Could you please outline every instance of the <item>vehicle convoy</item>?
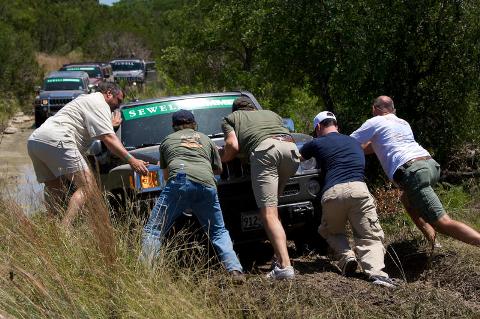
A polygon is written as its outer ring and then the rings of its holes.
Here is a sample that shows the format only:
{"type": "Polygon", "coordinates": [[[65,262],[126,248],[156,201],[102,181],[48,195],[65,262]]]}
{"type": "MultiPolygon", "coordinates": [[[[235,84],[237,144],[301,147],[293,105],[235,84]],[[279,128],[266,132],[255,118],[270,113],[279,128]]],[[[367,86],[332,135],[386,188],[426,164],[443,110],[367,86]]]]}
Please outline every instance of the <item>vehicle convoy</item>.
{"type": "MultiPolygon", "coordinates": [[[[171,114],[180,109],[191,110],[194,114],[199,130],[211,138],[217,146],[222,147],[224,143],[224,135],[221,128],[223,118],[232,112],[233,101],[241,95],[248,96],[258,109],[262,108],[250,92],[237,92],[215,93],[171,97],[138,101],[125,104],[121,107],[123,121],[117,133],[125,148],[136,158],[155,164],[159,161],[159,146],[164,137],[173,132],[171,121],[171,114]]],[[[227,227],[235,243],[243,243],[262,240],[266,238],[252,190],[249,165],[246,160],[237,158],[224,164],[222,175],[216,176],[218,183],[218,194],[227,227]]],[[[290,178],[283,193],[279,198],[278,210],[289,239],[302,243],[319,238],[317,233],[321,212],[320,205],[316,198],[321,189],[321,178],[314,159],[302,162],[295,175],[290,178]]],[[[96,140],[89,151],[94,157],[95,166],[105,190],[111,193],[120,203],[125,204],[127,198],[132,199],[136,204],[147,203],[153,204],[153,198],[157,197],[164,184],[162,173],[158,166],[150,165],[150,174],[145,177],[135,175],[130,166],[110,153],[100,142],[96,140]]],[[[303,134],[291,133],[299,148],[313,137],[303,134]]]]}
{"type": "Polygon", "coordinates": [[[38,127],[49,117],[53,115],[60,110],[63,106],[82,94],[87,94],[92,91],[89,85],[89,77],[87,73],[82,71],[55,71],[48,74],[44,79],[42,87],[39,87],[34,102],[35,126],[38,127]]]}
{"type": "Polygon", "coordinates": [[[99,83],[106,81],[113,81],[112,68],[109,63],[101,62],[82,62],[80,63],[74,63],[64,64],[60,70],[61,71],[82,71],[88,73],[89,79],[89,84],[92,85],[98,86],[99,83]]]}
{"type": "Polygon", "coordinates": [[[129,85],[135,84],[141,86],[147,82],[154,81],[156,77],[156,71],[155,62],[151,61],[147,61],[140,59],[116,59],[109,62],[112,68],[114,80],[116,83],[124,82],[129,85]]]}

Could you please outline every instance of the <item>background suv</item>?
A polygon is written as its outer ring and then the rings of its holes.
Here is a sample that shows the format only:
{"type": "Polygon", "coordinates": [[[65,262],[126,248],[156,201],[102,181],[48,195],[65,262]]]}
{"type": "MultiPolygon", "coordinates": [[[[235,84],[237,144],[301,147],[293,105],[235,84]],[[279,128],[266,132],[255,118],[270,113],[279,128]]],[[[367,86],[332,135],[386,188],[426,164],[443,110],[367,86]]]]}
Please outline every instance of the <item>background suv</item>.
{"type": "Polygon", "coordinates": [[[113,81],[112,69],[110,63],[100,62],[83,62],[81,63],[71,63],[63,65],[60,71],[82,71],[88,73],[89,79],[89,84],[96,86],[100,83],[104,81],[113,81]]]}
{"type": "Polygon", "coordinates": [[[150,81],[155,81],[156,77],[156,71],[155,62],[151,61],[147,61],[140,59],[117,59],[110,61],[110,65],[111,65],[115,82],[124,82],[127,84],[132,85],[133,83],[137,84],[142,85],[150,81]]]}
{"type": "Polygon", "coordinates": [[[66,104],[82,94],[90,93],[89,84],[89,77],[87,73],[82,71],[56,71],[48,74],[44,79],[42,87],[39,88],[34,101],[35,117],[35,126],[38,127],[49,117],[53,115],[66,104]]]}

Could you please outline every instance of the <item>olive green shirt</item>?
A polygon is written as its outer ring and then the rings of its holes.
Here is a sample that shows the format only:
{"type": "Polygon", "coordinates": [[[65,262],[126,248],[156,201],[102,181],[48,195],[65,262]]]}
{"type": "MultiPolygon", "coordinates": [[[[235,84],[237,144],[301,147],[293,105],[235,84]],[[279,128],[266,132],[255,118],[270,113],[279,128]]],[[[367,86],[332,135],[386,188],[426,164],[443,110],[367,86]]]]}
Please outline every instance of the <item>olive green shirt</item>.
{"type": "Polygon", "coordinates": [[[184,164],[186,174],[189,180],[209,186],[216,187],[216,183],[213,170],[222,167],[221,160],[216,145],[205,135],[192,129],[183,129],[167,136],[162,142],[160,146],[160,168],[164,169],[168,167],[169,173],[169,180],[175,177],[182,163],[184,164]]]}
{"type": "Polygon", "coordinates": [[[272,136],[284,134],[290,135],[288,129],[283,126],[282,118],[274,112],[267,110],[262,110],[250,111],[238,110],[225,117],[222,125],[222,129],[225,135],[234,130],[239,143],[239,151],[240,155],[249,158],[250,155],[262,141],[272,136]]]}

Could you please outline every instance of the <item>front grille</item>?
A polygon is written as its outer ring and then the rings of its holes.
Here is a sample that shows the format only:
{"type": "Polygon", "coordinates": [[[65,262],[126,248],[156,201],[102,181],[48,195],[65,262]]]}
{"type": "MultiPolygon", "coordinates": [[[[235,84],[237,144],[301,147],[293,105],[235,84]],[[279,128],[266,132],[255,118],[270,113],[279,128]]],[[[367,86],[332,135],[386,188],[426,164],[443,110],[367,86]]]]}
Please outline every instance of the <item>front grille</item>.
{"type": "Polygon", "coordinates": [[[246,177],[250,177],[250,167],[247,163],[242,163],[241,159],[236,158],[227,163],[223,163],[223,171],[221,175],[221,179],[224,180],[229,180],[246,177]]]}
{"type": "Polygon", "coordinates": [[[116,77],[115,80],[117,82],[123,81],[130,82],[141,82],[142,80],[142,78],[138,77],[116,77]]]}
{"type": "Polygon", "coordinates": [[[287,196],[296,195],[300,193],[300,186],[297,182],[297,184],[289,184],[285,186],[282,196],[287,196]]]}
{"type": "Polygon", "coordinates": [[[59,106],[60,108],[71,101],[72,101],[72,98],[52,98],[48,101],[50,101],[50,106],[53,107],[59,106]]]}

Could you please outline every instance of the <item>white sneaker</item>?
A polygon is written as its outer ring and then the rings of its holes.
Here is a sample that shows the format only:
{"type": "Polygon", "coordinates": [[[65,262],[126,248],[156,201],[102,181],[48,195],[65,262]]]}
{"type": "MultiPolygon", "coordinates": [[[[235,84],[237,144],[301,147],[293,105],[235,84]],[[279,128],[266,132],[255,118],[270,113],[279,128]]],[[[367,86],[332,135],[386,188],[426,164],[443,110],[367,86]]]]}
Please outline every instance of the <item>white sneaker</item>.
{"type": "Polygon", "coordinates": [[[369,278],[372,283],[372,284],[379,285],[387,287],[392,288],[396,287],[397,285],[391,278],[377,275],[373,275],[369,278]]]}
{"type": "Polygon", "coordinates": [[[288,266],[284,268],[280,268],[276,266],[267,274],[267,278],[278,280],[289,279],[293,279],[295,276],[294,268],[292,266],[288,266]]]}

